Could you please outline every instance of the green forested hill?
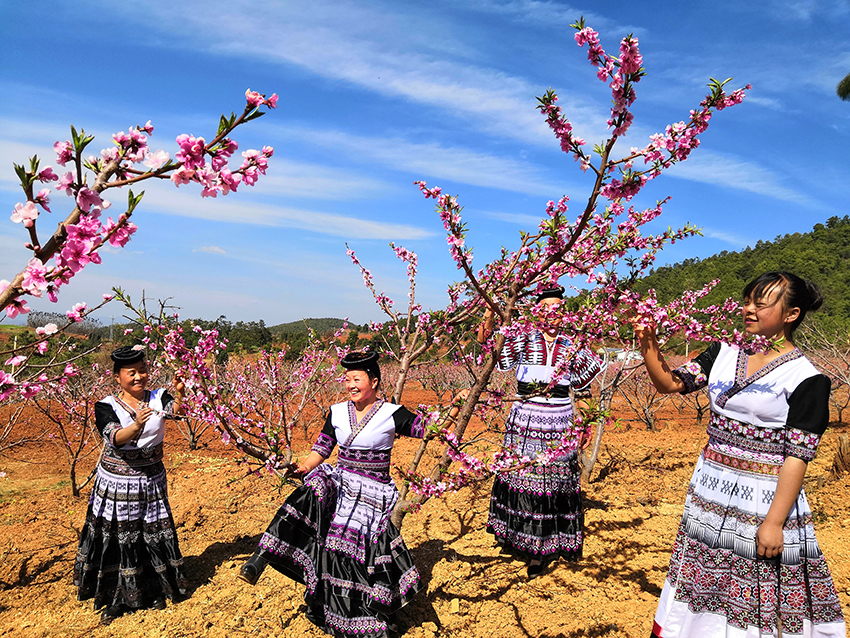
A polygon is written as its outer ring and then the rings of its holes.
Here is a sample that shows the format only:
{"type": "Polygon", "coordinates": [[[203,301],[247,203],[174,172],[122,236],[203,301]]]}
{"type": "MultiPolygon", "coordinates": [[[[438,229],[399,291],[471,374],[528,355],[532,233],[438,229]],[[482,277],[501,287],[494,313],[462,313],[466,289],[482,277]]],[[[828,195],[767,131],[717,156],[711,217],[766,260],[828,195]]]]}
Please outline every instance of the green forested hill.
{"type": "MultiPolygon", "coordinates": [[[[336,318],[307,318],[301,320],[277,325],[269,327],[269,331],[274,335],[282,335],[298,333],[306,333],[308,328],[312,328],[317,334],[322,334],[328,331],[334,331],[343,326],[344,320],[336,318]]],[[[348,327],[357,327],[351,325],[348,327]]]]}
{"type": "Polygon", "coordinates": [[[815,316],[830,317],[850,327],[850,217],[831,217],[825,224],[816,224],[811,232],[778,236],[772,241],[760,241],[754,246],[739,252],[723,252],[705,259],[690,259],[678,264],[658,268],[640,282],[637,289],[643,292],[650,288],[656,289],[660,301],[669,301],[685,290],[701,288],[704,284],[718,278],[720,282],[706,299],[706,303],[718,303],[728,297],[739,299],[744,286],[756,276],[768,270],[786,270],[817,283],[824,295],[824,305],[815,316]]]}

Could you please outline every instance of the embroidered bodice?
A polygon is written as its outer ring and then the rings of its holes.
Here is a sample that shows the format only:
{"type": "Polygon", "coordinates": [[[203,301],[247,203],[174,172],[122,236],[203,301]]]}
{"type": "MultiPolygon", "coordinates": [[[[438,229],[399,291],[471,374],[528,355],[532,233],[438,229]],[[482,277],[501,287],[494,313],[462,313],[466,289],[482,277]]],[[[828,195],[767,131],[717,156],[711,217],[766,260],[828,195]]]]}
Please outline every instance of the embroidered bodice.
{"type": "Polygon", "coordinates": [[[707,386],[713,415],[708,435],[718,439],[721,430],[736,433],[748,439],[757,439],[765,445],[779,445],[787,454],[809,461],[813,456],[820,438],[828,425],[830,380],[819,372],[798,349],[775,359],[751,375],[747,377],[747,353],[741,349],[724,344],[715,343],[695,359],[673,371],[684,381],[686,393],[707,386]]]}
{"type": "Polygon", "coordinates": [[[135,412],[116,397],[111,395],[95,404],[95,423],[104,441],[105,446],[101,464],[110,471],[121,473],[160,462],[163,458],[162,445],[164,437],[166,416],[172,413],[173,405],[173,398],[165,389],[161,388],[150,392],[148,403],[153,413],[146,423],[138,439],[119,446],[116,445],[114,437],[119,430],[132,424],[135,418],[135,412]]]}
{"type": "Polygon", "coordinates": [[[567,370],[567,374],[557,380],[551,396],[560,397],[568,396],[568,390],[570,386],[578,393],[586,393],[592,381],[601,369],[601,360],[588,350],[580,350],[571,361],[566,360],[570,343],[565,335],[560,334],[551,342],[547,341],[541,331],[537,330],[530,333],[508,338],[498,360],[498,368],[503,371],[517,368],[518,394],[531,394],[532,385],[549,385],[557,371],[567,370]]]}
{"type": "Polygon", "coordinates": [[[402,406],[378,400],[358,422],[353,402],[349,401],[333,405],[328,413],[325,425],[312,449],[325,458],[329,458],[336,444],[340,446],[337,464],[340,469],[347,470],[383,482],[389,482],[391,452],[396,434],[420,438],[424,437],[424,420],[402,406]]]}

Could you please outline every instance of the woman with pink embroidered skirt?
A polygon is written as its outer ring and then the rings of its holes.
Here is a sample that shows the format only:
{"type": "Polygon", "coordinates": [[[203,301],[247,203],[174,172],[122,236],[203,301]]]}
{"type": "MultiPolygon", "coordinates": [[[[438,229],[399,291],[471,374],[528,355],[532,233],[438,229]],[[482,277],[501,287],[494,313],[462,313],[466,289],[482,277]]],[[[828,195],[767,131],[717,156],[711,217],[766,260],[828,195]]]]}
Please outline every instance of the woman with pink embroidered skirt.
{"type": "MultiPolygon", "coordinates": [[[[584,533],[579,452],[590,442],[590,431],[584,428],[580,430],[574,426],[571,394],[579,400],[590,396],[590,384],[602,368],[600,360],[588,350],[581,350],[568,362],[566,358],[571,342],[555,322],[533,332],[508,339],[499,355],[498,369],[517,371],[517,391],[522,399],[513,403],[506,424],[503,445],[520,455],[534,458],[553,447],[566,442],[571,445],[563,455],[544,466],[536,467],[526,473],[507,472],[496,477],[493,484],[487,528],[505,550],[517,552],[528,558],[528,577],[533,578],[541,574],[548,562],[559,559],[576,560],[581,559],[584,533]],[[558,380],[549,391],[541,395],[535,389],[549,384],[558,370],[569,370],[568,375],[558,380]]],[[[542,290],[536,302],[545,309],[562,302],[565,288],[559,286],[542,290]]],[[[478,337],[481,342],[491,328],[489,312],[478,337]]]]}
{"type": "Polygon", "coordinates": [[[389,474],[392,446],[397,435],[424,437],[423,420],[405,408],[379,399],[377,395],[380,378],[377,353],[355,351],[342,359],[341,364],[347,370],[345,384],[351,400],[331,406],[323,429],[309,455],[298,465],[297,472],[304,475],[304,483],[289,496],[261,538],[258,549],[241,568],[240,578],[254,585],[267,564],[306,587],[305,597],[308,618],[330,635],[381,638],[389,635],[388,615],[406,604],[422,586],[419,574],[399,532],[389,519],[399,494],[389,474]],[[336,467],[323,463],[338,444],[339,450],[336,467]]]}
{"type": "Polygon", "coordinates": [[[771,338],[773,346],[752,352],[717,342],[683,367],[671,371],[661,354],[653,326],[634,323],[649,375],[660,392],[689,392],[707,386],[711,404],[708,443],[699,457],[688,491],[653,629],[655,638],[694,637],[760,638],[764,636],[845,638],[846,630],[841,608],[828,566],[815,537],[812,515],[802,487],[805,471],[828,424],[830,383],[793,344],[793,333],[808,312],[821,306],[821,297],[815,286],[788,272],[766,272],[744,288],[744,320],[747,333],[771,338]]]}

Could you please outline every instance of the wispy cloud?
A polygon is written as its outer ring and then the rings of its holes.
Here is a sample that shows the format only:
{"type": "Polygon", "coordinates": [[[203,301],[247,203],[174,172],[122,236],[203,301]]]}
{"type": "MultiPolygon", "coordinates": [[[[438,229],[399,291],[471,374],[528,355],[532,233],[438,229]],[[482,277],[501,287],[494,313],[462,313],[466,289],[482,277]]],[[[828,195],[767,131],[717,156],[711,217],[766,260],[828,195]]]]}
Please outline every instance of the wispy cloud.
{"type": "Polygon", "coordinates": [[[202,199],[196,193],[165,191],[158,189],[146,195],[143,204],[146,208],[168,214],[213,221],[283,228],[294,228],[337,237],[404,240],[428,238],[434,234],[429,231],[409,225],[371,220],[312,210],[250,203],[245,203],[244,199],[238,201],[231,197],[223,197],[215,199],[202,199]]]}
{"type": "Polygon", "coordinates": [[[316,145],[321,145],[362,161],[367,160],[395,170],[402,170],[422,178],[448,179],[454,182],[522,193],[551,195],[564,190],[564,184],[541,179],[541,166],[529,162],[487,154],[460,147],[449,147],[436,143],[417,143],[398,138],[385,138],[357,135],[340,131],[278,127],[277,132],[284,137],[298,138],[316,145]]]}
{"type": "Polygon", "coordinates": [[[550,2],[542,0],[511,0],[505,1],[483,0],[474,0],[468,3],[468,8],[488,13],[510,17],[516,22],[549,27],[563,31],[581,17],[585,18],[586,24],[597,30],[609,30],[616,33],[620,32],[638,34],[644,31],[633,26],[620,26],[614,21],[599,13],[589,11],[585,8],[577,8],[561,2],[550,2]]]}
{"type": "Polygon", "coordinates": [[[220,247],[213,245],[209,246],[203,246],[195,249],[191,252],[200,252],[212,254],[225,255],[228,253],[220,247]]]}
{"type": "Polygon", "coordinates": [[[702,227],[702,234],[706,237],[720,240],[728,243],[737,249],[743,248],[752,243],[752,239],[747,239],[737,234],[718,230],[707,227],[702,227]]]}
{"type": "MultiPolygon", "coordinates": [[[[392,9],[360,3],[268,3],[258,13],[249,2],[227,2],[146,3],[141,16],[136,3],[108,3],[108,10],[131,13],[134,20],[148,19],[150,27],[174,36],[177,44],[224,55],[298,66],[321,77],[348,82],[386,97],[401,98],[442,110],[492,134],[538,145],[552,144],[548,128],[533,106],[533,97],[542,91],[540,86],[496,68],[468,60],[475,51],[458,50],[448,51],[431,43],[448,41],[453,30],[462,33],[463,25],[437,20],[423,20],[422,9],[393,4],[392,9]]],[[[605,119],[599,106],[580,95],[571,99],[571,117],[578,130],[598,130],[605,119]]]]}
{"type": "Polygon", "coordinates": [[[746,191],[776,199],[800,204],[813,205],[811,198],[783,185],[779,176],[759,166],[746,161],[701,149],[699,153],[692,156],[685,164],[677,164],[666,172],[669,176],[746,191]]]}
{"type": "Polygon", "coordinates": [[[519,225],[526,229],[537,228],[541,221],[542,217],[536,217],[532,215],[517,213],[510,213],[495,211],[480,211],[484,216],[513,224],[519,225]]]}
{"type": "Polygon", "coordinates": [[[371,198],[384,195],[395,190],[395,186],[381,180],[353,173],[349,171],[331,168],[308,163],[295,162],[276,156],[270,165],[269,175],[260,182],[265,193],[272,191],[288,198],[300,198],[324,200],[349,200],[371,198]]]}

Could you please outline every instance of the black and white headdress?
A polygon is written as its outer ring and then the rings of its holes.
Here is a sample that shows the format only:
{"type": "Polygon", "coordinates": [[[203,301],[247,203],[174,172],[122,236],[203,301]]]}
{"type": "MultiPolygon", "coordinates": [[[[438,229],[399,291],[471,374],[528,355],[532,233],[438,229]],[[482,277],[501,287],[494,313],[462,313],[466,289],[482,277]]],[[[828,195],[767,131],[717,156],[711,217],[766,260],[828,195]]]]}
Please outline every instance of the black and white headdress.
{"type": "Polygon", "coordinates": [[[138,344],[133,346],[123,346],[118,348],[111,353],[110,357],[113,362],[115,372],[124,367],[131,365],[145,358],[145,345],[138,344]]]}
{"type": "Polygon", "coordinates": [[[565,289],[563,286],[555,286],[553,287],[545,288],[539,292],[537,296],[536,301],[538,303],[544,299],[549,298],[556,298],[560,300],[563,300],[565,289]]]}
{"type": "Polygon", "coordinates": [[[344,356],[340,363],[342,367],[349,371],[354,370],[365,370],[370,377],[377,378],[380,382],[381,376],[380,369],[378,363],[379,357],[378,353],[368,350],[363,351],[358,351],[350,352],[344,356]]]}

